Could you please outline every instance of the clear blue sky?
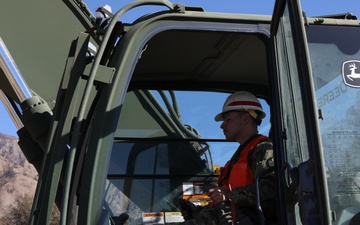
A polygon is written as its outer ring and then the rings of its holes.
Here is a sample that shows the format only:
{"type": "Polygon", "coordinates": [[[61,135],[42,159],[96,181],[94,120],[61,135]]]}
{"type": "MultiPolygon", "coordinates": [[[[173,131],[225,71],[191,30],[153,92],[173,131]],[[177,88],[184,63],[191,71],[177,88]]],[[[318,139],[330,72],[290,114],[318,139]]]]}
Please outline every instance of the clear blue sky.
{"type": "MultiPolygon", "coordinates": [[[[180,0],[171,2],[182,3],[189,6],[201,6],[207,11],[239,13],[256,14],[262,14],[271,15],[273,10],[275,0],[180,0]]],[[[336,14],[348,12],[352,12],[360,18],[360,0],[302,0],[302,8],[308,16],[326,15],[331,14],[336,14]]],[[[84,0],[90,9],[94,12],[97,6],[103,6],[107,4],[111,6],[113,13],[114,13],[123,6],[132,1],[126,0],[120,0],[116,1],[112,0],[84,0]]],[[[1,102],[0,104],[0,133],[3,133],[16,136],[16,129],[1,102]]],[[[141,15],[141,11],[134,10],[130,13],[123,18],[129,21],[136,17],[136,15],[141,15]]]]}

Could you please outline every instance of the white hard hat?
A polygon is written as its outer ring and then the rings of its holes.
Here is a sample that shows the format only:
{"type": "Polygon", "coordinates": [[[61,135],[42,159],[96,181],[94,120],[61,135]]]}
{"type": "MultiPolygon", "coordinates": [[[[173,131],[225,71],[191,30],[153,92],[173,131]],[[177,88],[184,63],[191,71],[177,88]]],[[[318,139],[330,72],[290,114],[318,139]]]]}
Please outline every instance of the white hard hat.
{"type": "Polygon", "coordinates": [[[256,96],[249,92],[244,91],[240,91],[232,94],[227,98],[223,106],[222,112],[216,115],[215,117],[215,121],[220,121],[224,120],[223,116],[225,112],[234,111],[248,111],[250,115],[256,119],[257,121],[261,121],[266,115],[262,108],[262,107],[259,101],[256,97],[256,96]]]}

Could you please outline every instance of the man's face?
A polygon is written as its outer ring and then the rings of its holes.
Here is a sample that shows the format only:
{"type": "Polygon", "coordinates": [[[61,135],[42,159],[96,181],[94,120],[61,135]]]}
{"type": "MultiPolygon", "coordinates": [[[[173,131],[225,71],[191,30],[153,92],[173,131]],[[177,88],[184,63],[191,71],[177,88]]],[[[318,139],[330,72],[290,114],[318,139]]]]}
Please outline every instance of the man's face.
{"type": "Polygon", "coordinates": [[[220,127],[224,130],[223,131],[225,136],[228,141],[239,141],[244,131],[244,116],[247,112],[231,111],[226,113],[223,117],[224,117],[224,120],[220,127]]]}

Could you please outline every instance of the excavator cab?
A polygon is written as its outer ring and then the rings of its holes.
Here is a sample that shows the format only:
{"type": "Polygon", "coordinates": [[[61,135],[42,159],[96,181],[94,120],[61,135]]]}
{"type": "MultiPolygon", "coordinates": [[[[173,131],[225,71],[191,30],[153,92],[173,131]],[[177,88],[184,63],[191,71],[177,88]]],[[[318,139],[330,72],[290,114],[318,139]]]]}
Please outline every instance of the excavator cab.
{"type": "MultiPolygon", "coordinates": [[[[267,115],[259,128],[260,133],[267,135],[270,130],[274,146],[274,167],[277,183],[277,200],[276,211],[279,224],[310,224],[354,225],[359,223],[360,198],[358,174],[360,165],[358,158],[359,138],[360,43],[359,20],[352,14],[320,16],[312,18],[303,13],[299,1],[276,0],[272,16],[205,12],[203,9],[170,2],[166,0],[135,1],[112,13],[108,7],[99,7],[96,18],[82,0],[44,1],[37,0],[22,2],[21,8],[18,1],[7,1],[0,9],[1,22],[10,19],[15,8],[19,15],[10,23],[1,23],[0,80],[1,98],[18,128],[19,144],[26,157],[40,173],[29,222],[30,225],[49,225],[53,204],[57,205],[61,213],[61,224],[174,224],[183,222],[178,199],[187,199],[198,205],[206,205],[210,201],[204,190],[217,181],[219,168],[224,165],[239,145],[225,140],[218,123],[214,122],[214,116],[219,113],[227,96],[235,91],[249,91],[258,97],[267,115]],[[141,16],[131,23],[122,22],[122,18],[129,10],[150,5],[163,6],[162,10],[141,16]]],[[[262,224],[267,224],[258,199],[258,212],[262,224]]]]}

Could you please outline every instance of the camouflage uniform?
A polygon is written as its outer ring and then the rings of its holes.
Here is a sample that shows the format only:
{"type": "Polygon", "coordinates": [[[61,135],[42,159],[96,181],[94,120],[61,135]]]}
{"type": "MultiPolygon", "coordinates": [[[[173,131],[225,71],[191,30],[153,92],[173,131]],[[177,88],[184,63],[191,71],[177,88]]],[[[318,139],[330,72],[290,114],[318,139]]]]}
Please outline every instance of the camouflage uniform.
{"type": "MultiPolygon", "coordinates": [[[[247,224],[245,225],[259,224],[260,220],[256,208],[256,194],[255,183],[254,185],[242,186],[233,188],[231,193],[228,194],[233,204],[237,205],[236,220],[235,224],[240,224],[238,225],[247,224]]],[[[271,171],[271,173],[261,176],[259,180],[261,205],[263,211],[268,225],[276,223],[276,213],[274,207],[276,207],[276,186],[275,173],[271,171]]],[[[248,157],[248,161],[255,178],[264,171],[274,166],[273,149],[272,141],[266,140],[257,144],[253,151],[248,157]]],[[[215,208],[205,208],[198,213],[192,220],[185,221],[184,224],[212,225],[217,224],[222,224],[223,219],[219,217],[219,211],[215,208]]],[[[231,159],[232,165],[238,160],[240,153],[252,139],[258,135],[255,135],[238,148],[231,159]]],[[[218,186],[222,186],[220,182],[218,186]]]]}

